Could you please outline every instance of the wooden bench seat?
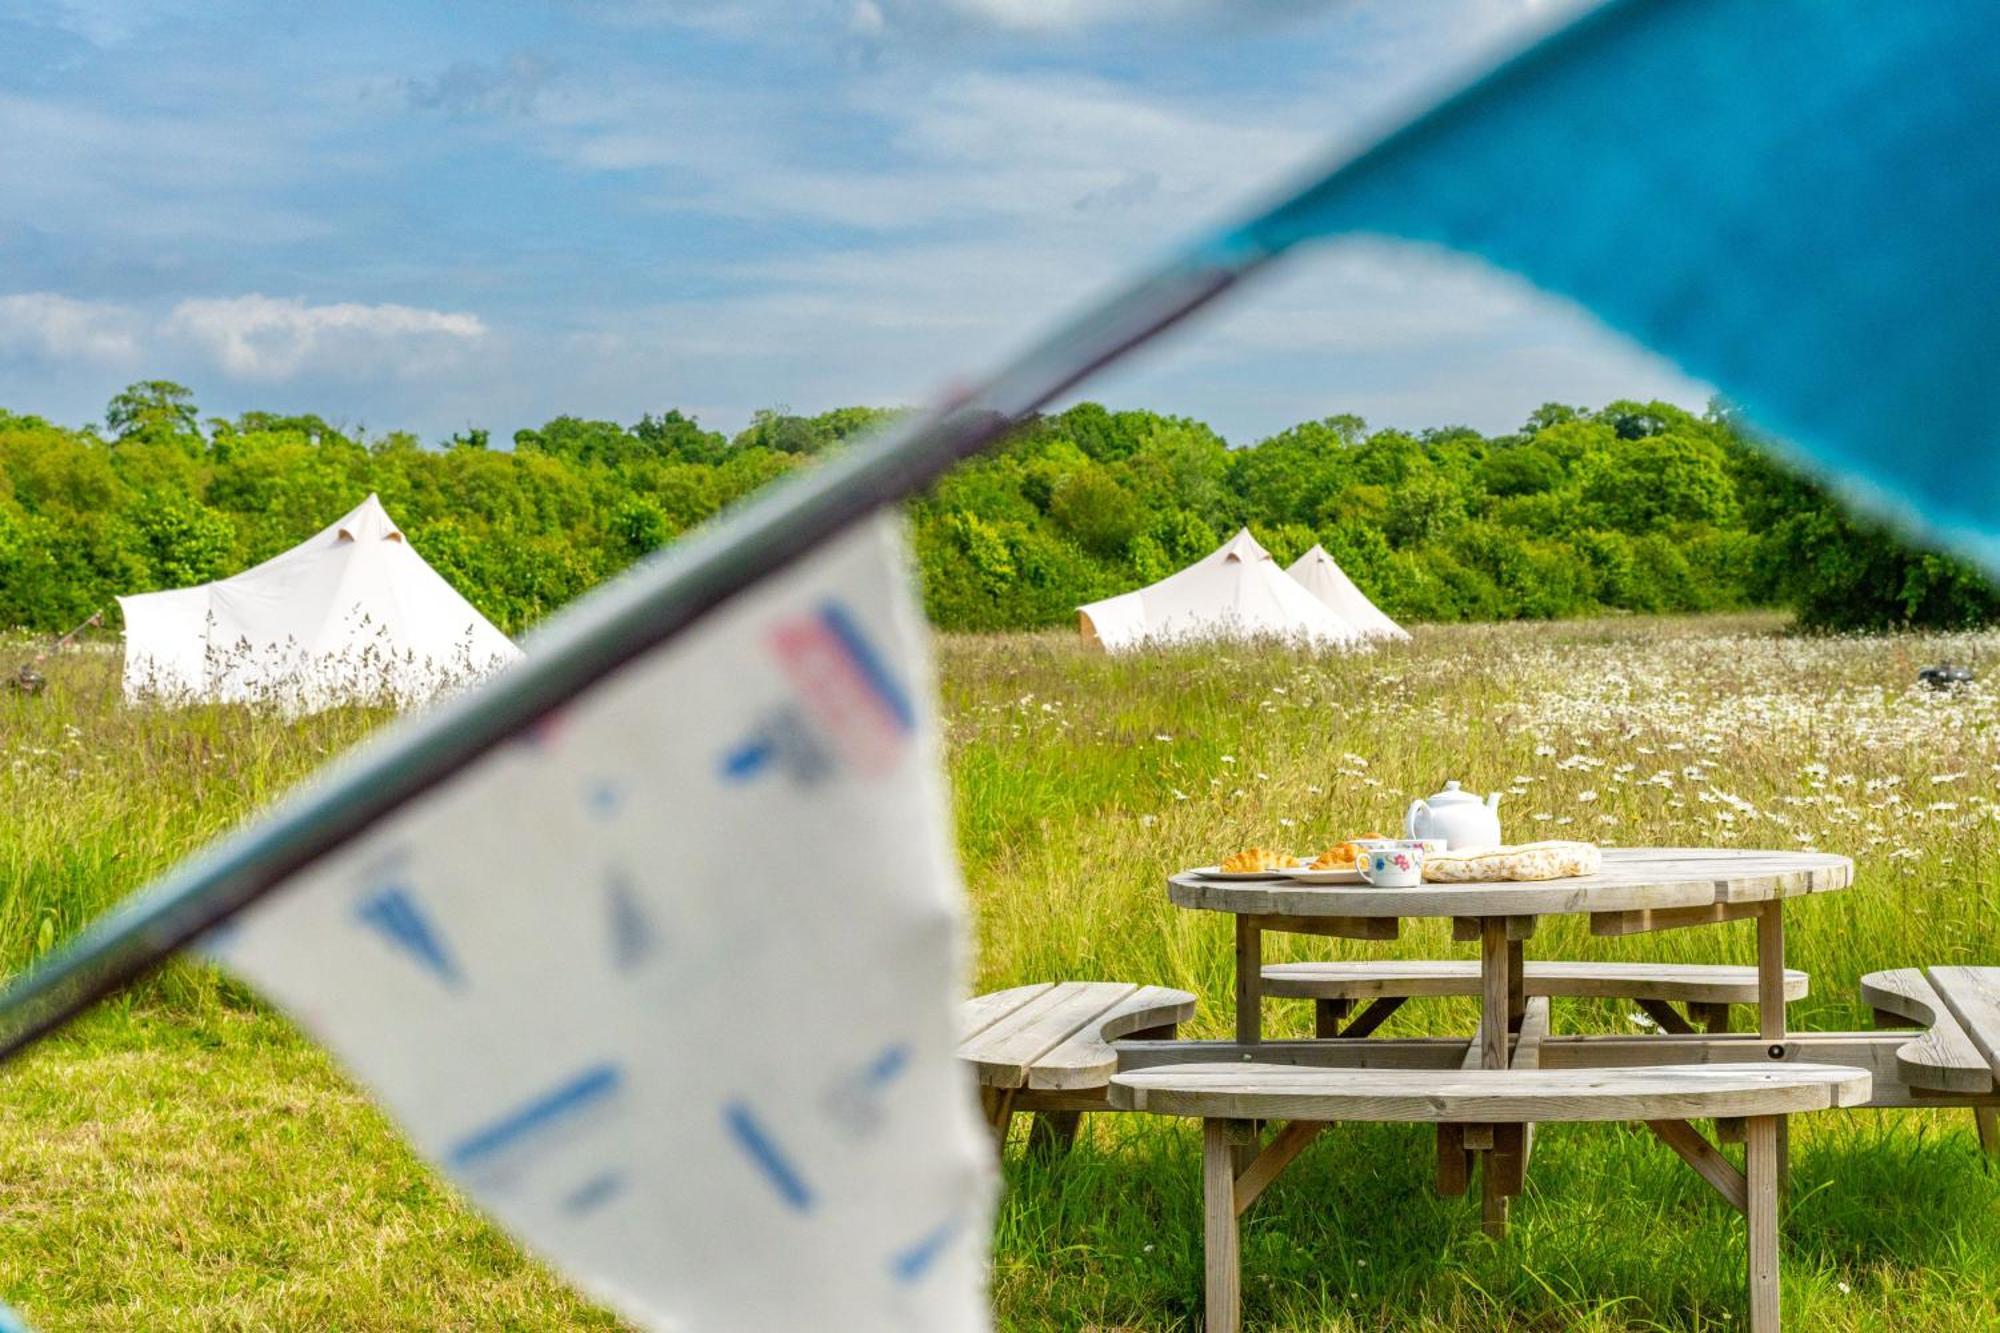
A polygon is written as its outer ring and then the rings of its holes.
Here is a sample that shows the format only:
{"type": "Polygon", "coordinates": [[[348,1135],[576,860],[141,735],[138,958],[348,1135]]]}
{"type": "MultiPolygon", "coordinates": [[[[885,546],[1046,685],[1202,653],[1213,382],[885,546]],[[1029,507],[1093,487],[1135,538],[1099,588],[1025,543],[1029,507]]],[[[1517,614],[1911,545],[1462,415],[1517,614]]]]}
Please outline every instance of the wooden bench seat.
{"type": "Polygon", "coordinates": [[[982,1105],[999,1144],[1004,1144],[1014,1112],[1035,1112],[1031,1143],[1044,1151],[1064,1149],[1074,1137],[1081,1112],[1107,1109],[1103,1093],[1119,1061],[1111,1043],[1119,1038],[1170,1039],[1195,1009],[1195,997],[1182,990],[1134,983],[1068,981],[1028,985],[974,997],[960,1009],[957,1055],[973,1068],[981,1091],[982,1105]]]}
{"type": "Polygon", "coordinates": [[[1791,1114],[1867,1103],[1871,1078],[1863,1069],[1805,1063],[1542,1070],[1332,1069],[1250,1063],[1187,1063],[1132,1070],[1114,1077],[1107,1096],[1112,1106],[1203,1119],[1207,1333],[1236,1333],[1240,1328],[1239,1217],[1328,1122],[1401,1121],[1474,1126],[1519,1125],[1559,1121],[1642,1121],[1747,1217],[1751,1333],[1775,1333],[1779,1325],[1777,1224],[1784,1118],[1791,1114]],[[1746,1170],[1741,1172],[1688,1121],[1719,1117],[1745,1117],[1746,1170]],[[1258,1126],[1265,1119],[1290,1121],[1264,1146],[1258,1126]]]}
{"type": "MultiPolygon", "coordinates": [[[[1729,1006],[1758,1004],[1756,967],[1622,962],[1529,961],[1524,966],[1526,996],[1622,999],[1635,1003],[1667,1032],[1690,1034],[1698,1021],[1709,1033],[1729,1030],[1729,1006]],[[1687,1016],[1672,1007],[1675,1003],[1686,1006],[1687,1016]]],[[[1260,970],[1265,997],[1314,999],[1317,1036],[1367,1036],[1409,998],[1479,995],[1481,979],[1477,960],[1371,960],[1271,964],[1260,970]],[[1372,1003],[1343,1026],[1354,1003],[1365,1000],[1372,1003]]],[[[1800,970],[1785,971],[1784,997],[1788,1003],[1806,997],[1809,976],[1800,970]]]]}
{"type": "MultiPolygon", "coordinates": [[[[2000,1089],[2000,968],[1943,967],[1930,969],[1896,969],[1865,974],[1860,983],[1862,997],[1873,1009],[1878,1028],[1919,1027],[1922,1031],[1896,1050],[1897,1072],[1912,1089],[1938,1094],[1992,1094],[2000,1089]]],[[[1981,1148],[1989,1154],[2000,1154],[2000,1115],[1992,1104],[1972,1107],[1981,1148]]]]}

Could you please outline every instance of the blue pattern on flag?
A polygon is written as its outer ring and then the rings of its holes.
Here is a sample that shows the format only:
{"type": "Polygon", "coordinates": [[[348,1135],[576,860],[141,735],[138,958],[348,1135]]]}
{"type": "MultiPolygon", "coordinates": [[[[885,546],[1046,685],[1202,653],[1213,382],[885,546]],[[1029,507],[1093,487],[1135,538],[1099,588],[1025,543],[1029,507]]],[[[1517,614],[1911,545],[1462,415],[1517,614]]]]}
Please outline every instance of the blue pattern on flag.
{"type": "Polygon", "coordinates": [[[878,1090],[900,1076],[909,1066],[912,1055],[911,1049],[907,1044],[897,1043],[887,1047],[870,1063],[865,1072],[865,1081],[869,1086],[878,1090]]]}
{"type": "Polygon", "coordinates": [[[573,1215],[581,1215],[593,1211],[624,1190],[627,1178],[620,1172],[606,1172],[588,1179],[563,1199],[563,1210],[573,1215]]]}
{"type": "Polygon", "coordinates": [[[840,642],[863,678],[905,731],[914,730],[916,723],[915,710],[909,697],[846,607],[837,601],[829,601],[822,606],[821,620],[840,642]]]}
{"type": "Polygon", "coordinates": [[[456,990],[462,982],[456,963],[443,937],[428,917],[411,891],[402,885],[391,885],[362,901],[355,910],[359,920],[382,934],[393,944],[418,960],[448,987],[456,990]]]}
{"type": "Polygon", "coordinates": [[[615,1064],[603,1063],[591,1067],[469,1133],[447,1149],[446,1164],[456,1169],[467,1169],[547,1129],[599,1105],[620,1091],[624,1076],[615,1064]]]}
{"type": "Polygon", "coordinates": [[[649,959],[660,949],[659,935],[628,881],[622,874],[614,874],[607,884],[607,910],[613,964],[620,971],[632,971],[649,959]]]}
{"type": "Polygon", "coordinates": [[[931,1231],[910,1246],[893,1254],[890,1260],[890,1272],[898,1283],[909,1284],[918,1281],[933,1267],[936,1261],[962,1229],[963,1217],[954,1217],[931,1231]]]}
{"type": "Polygon", "coordinates": [[[762,1122],[745,1102],[737,1099],[724,1106],[725,1123],[732,1137],[783,1201],[798,1212],[810,1212],[815,1201],[812,1192],[790,1160],[781,1150],[762,1122]]]}
{"type": "Polygon", "coordinates": [[[1858,495],[1920,522],[2000,572],[2000,376],[1992,373],[2000,339],[2000,23],[1989,0],[1856,5],[1825,0],[1621,0],[1587,16],[1375,144],[1282,205],[1197,249],[1194,262],[1234,267],[1318,237],[1374,231],[1478,254],[1563,294],[1721,390],[1858,495]]]}

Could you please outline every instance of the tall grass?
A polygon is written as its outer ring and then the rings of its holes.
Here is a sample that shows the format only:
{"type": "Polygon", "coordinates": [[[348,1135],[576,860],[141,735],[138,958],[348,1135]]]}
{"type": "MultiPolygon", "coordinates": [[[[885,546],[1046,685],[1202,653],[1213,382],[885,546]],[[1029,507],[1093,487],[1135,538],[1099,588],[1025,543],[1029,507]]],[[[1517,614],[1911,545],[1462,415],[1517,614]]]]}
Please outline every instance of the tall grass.
{"type": "MultiPolygon", "coordinates": [[[[1498,791],[1509,837],[1573,836],[1620,844],[1816,847],[1857,857],[1856,886],[1788,909],[1788,960],[1813,974],[1797,1027],[1865,1025],[1854,980],[1873,967],[2000,960],[2000,688],[1936,695],[1914,688],[1916,667],[1941,657],[1992,662],[2000,637],[1795,638],[1769,617],[1424,629],[1413,642],[1351,657],[1212,647],[1108,659],[1059,634],[943,639],[944,721],[983,989],[1060,976],[1179,984],[1202,997],[1193,1035],[1226,1035],[1232,965],[1227,918],[1170,907],[1164,876],[1253,842],[1311,852],[1341,837],[1398,826],[1406,803],[1450,778],[1498,791]]],[[[453,1202],[338,1078],[240,990],[191,965],[152,986],[103,1034],[53,1046],[0,1087],[0,1279],[49,1327],[479,1327],[468,1300],[519,1311],[551,1287],[453,1202]],[[96,1266],[104,1244],[135,1256],[178,1226],[224,1237],[230,1258],[194,1272],[138,1261],[124,1277],[96,1266]],[[241,1150],[221,1162],[188,1149],[211,1097],[241,1150]],[[146,1115],[172,1066],[190,1071],[182,1115],[146,1115]],[[365,1242],[395,1279],[359,1285],[339,1275],[365,1242]],[[273,1184],[302,1177],[345,1182],[323,1199],[273,1184]],[[180,1199],[181,1217],[127,1206],[134,1193],[180,1199]],[[170,1053],[144,1081],[129,1072],[141,1051],[170,1053]],[[57,1169],[81,1151],[117,1169],[57,1169]],[[165,1317],[201,1301],[213,1320],[165,1317]],[[488,1257],[467,1268],[468,1235],[488,1257]]],[[[1727,1328],[1741,1305],[1741,1227],[1649,1136],[1620,1127],[1559,1128],[1543,1136],[1512,1236],[1494,1247],[1463,1204],[1431,1194],[1428,1141],[1413,1127],[1348,1126],[1326,1136],[1249,1215],[1244,1264],[1252,1326],[1282,1329],[1727,1328]]],[[[296,719],[240,708],[129,710],[118,704],[116,656],[94,649],[52,660],[43,696],[0,692],[0,965],[12,971],[381,722],[383,714],[351,709],[296,719]]],[[[1794,1328],[1981,1329],[2000,1323],[2000,1187],[1974,1150],[1965,1113],[1899,1112],[1807,1117],[1800,1122],[1784,1281],[1794,1328]]],[[[1070,1161],[1053,1171],[1013,1158],[996,1241],[995,1304],[1008,1329],[1192,1329],[1200,1299],[1198,1153],[1186,1126],[1140,1117],[1098,1116],[1070,1161]]],[[[1744,924],[1598,941],[1577,921],[1544,922],[1530,956],[1751,962],[1754,940],[1744,924]]],[[[1470,956],[1435,922],[1385,944],[1271,937],[1274,957],[1470,956]]],[[[1470,1033],[1471,1000],[1407,1005],[1390,1031],[1470,1033]]],[[[1560,1029],[1632,1030],[1636,1016],[1612,1004],[1559,1006],[1560,1029]]],[[[545,1299],[545,1327],[602,1326],[582,1307],[545,1299]]],[[[1272,1004],[1268,1029],[1304,1034],[1307,1006],[1272,1004]]]]}

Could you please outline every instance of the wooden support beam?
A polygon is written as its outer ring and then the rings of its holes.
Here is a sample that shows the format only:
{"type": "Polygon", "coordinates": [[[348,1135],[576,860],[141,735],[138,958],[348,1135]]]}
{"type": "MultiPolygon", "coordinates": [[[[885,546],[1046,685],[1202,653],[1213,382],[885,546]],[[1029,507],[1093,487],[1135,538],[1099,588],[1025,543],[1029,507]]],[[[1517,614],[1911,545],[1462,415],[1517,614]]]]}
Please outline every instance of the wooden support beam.
{"type": "Polygon", "coordinates": [[[1458,1197],[1466,1192],[1470,1183],[1472,1156],[1465,1143],[1464,1126],[1453,1124],[1441,1124],[1436,1127],[1437,1164],[1437,1189],[1439,1194],[1446,1197],[1458,1197]]]}
{"type": "Polygon", "coordinates": [[[1034,1115],[1029,1134],[1027,1150],[1029,1156],[1045,1162],[1053,1161],[1067,1155],[1077,1138],[1082,1113],[1074,1110],[1040,1111],[1034,1115]]]}
{"type": "Polygon", "coordinates": [[[1358,1038],[1370,1036],[1379,1026],[1405,1004],[1405,997],[1382,997],[1373,1001],[1345,1028],[1338,1035],[1344,1038],[1358,1038]]]}
{"type": "Polygon", "coordinates": [[[1682,1120],[1650,1120],[1645,1122],[1648,1128],[1699,1174],[1740,1214],[1747,1211],[1747,1184],[1745,1176],[1713,1145],[1708,1142],[1691,1124],[1682,1120]]]}
{"type": "Polygon", "coordinates": [[[1265,930],[1291,934],[1301,934],[1374,941],[1390,941],[1400,937],[1400,919],[1392,917],[1361,917],[1266,915],[1253,918],[1239,917],[1259,921],[1265,930]]]}
{"type": "MultiPolygon", "coordinates": [[[[1481,1163],[1481,1226],[1485,1235],[1497,1242],[1504,1238],[1508,1222],[1510,1197],[1505,1188],[1509,1174],[1501,1162],[1502,1153],[1497,1150],[1486,1153],[1481,1163]]],[[[1514,1128],[1519,1126],[1497,1126],[1495,1130],[1514,1128]]]]}
{"type": "Polygon", "coordinates": [[[1750,1333],[1780,1333],[1780,1304],[1778,1232],[1778,1201],[1783,1192],[1781,1144],[1784,1116],[1756,1116],[1747,1121],[1746,1153],[1749,1314],[1750,1333]]]}
{"type": "Polygon", "coordinates": [[[1236,1175],[1233,1162],[1234,1137],[1231,1126],[1240,1122],[1213,1119],[1204,1121],[1204,1178],[1205,1328],[1211,1333],[1240,1333],[1240,1231],[1235,1203],[1236,1175]]]}
{"type": "Polygon", "coordinates": [[[1510,936],[1506,944],[1507,962],[1507,1004],[1508,1026],[1510,1031],[1519,1031],[1526,1004],[1524,942],[1510,936]]]}
{"type": "Polygon", "coordinates": [[[1649,998],[1639,998],[1636,1002],[1642,1010],[1655,1021],[1663,1032],[1678,1035],[1691,1035],[1695,1030],[1676,1008],[1666,1001],[1649,998]]]}
{"type": "Polygon", "coordinates": [[[1314,1035],[1318,1038],[1330,1038],[1338,1036],[1343,1022],[1352,1008],[1352,1000],[1345,998],[1315,998],[1314,1003],[1314,1035]]]}
{"type": "MultiPolygon", "coordinates": [[[[1483,930],[1482,923],[1486,918],[1472,917],[1453,917],[1452,922],[1453,941],[1465,943],[1475,943],[1481,941],[1483,930]]],[[[1506,922],[1506,931],[1509,939],[1519,941],[1529,939],[1535,934],[1538,918],[1532,915],[1501,918],[1506,922]]]]}
{"type": "Polygon", "coordinates": [[[1682,908],[1599,912],[1589,916],[1592,935],[1615,937],[1703,925],[1717,924],[1756,917],[1764,903],[1744,903],[1720,903],[1682,908]]]}
{"type": "Polygon", "coordinates": [[[1261,1016],[1262,964],[1261,927],[1257,918],[1238,915],[1235,919],[1235,1029],[1237,1042],[1253,1044],[1261,1040],[1261,1016]]]}
{"type": "Polygon", "coordinates": [[[1487,1069],[1504,1069],[1508,1066],[1509,1002],[1509,954],[1506,918],[1484,918],[1482,922],[1481,957],[1483,988],[1481,1020],[1482,1064],[1487,1069]]]}
{"type": "Polygon", "coordinates": [[[1759,1036],[1768,1043],[1782,1043],[1786,1036],[1786,1007],[1783,990],[1784,974],[1784,932],[1782,899],[1764,904],[1757,918],[1757,943],[1759,986],[1759,1036]]]}
{"type": "Polygon", "coordinates": [[[1237,1175],[1235,1185],[1235,1208],[1239,1217],[1285,1169],[1327,1126],[1326,1122],[1293,1121],[1288,1123],[1250,1164],[1237,1175]]]}
{"type": "Polygon", "coordinates": [[[996,1144],[996,1149],[1004,1150],[1012,1118],[1014,1100],[1018,1090],[1011,1088],[1005,1089],[982,1087],[980,1091],[983,1111],[996,1144]]]}

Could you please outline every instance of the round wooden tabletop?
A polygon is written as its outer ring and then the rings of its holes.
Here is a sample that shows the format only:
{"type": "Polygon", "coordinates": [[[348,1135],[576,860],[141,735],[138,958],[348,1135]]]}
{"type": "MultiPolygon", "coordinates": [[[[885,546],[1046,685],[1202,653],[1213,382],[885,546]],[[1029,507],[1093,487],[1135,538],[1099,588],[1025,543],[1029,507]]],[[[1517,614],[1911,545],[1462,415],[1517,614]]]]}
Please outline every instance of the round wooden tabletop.
{"type": "Polygon", "coordinates": [[[1757,903],[1847,888],[1853,879],[1853,861],[1827,853],[1720,849],[1611,848],[1603,851],[1601,868],[1595,875],[1529,882],[1428,883],[1404,889],[1356,885],[1310,885],[1286,880],[1222,881],[1184,872],[1169,878],[1169,899],[1180,907],[1257,916],[1324,917],[1483,917],[1640,912],[1757,903]]]}

